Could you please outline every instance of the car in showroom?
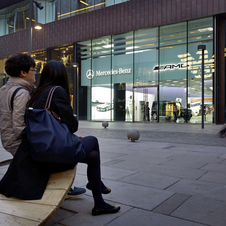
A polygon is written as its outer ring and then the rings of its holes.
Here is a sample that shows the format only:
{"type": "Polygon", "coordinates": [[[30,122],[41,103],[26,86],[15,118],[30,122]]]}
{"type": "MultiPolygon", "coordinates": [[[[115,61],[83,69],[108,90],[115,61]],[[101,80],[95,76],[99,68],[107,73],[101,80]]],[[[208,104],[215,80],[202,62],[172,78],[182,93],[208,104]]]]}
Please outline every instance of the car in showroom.
{"type": "Polygon", "coordinates": [[[103,112],[108,111],[112,109],[113,109],[113,104],[109,103],[105,102],[107,103],[100,104],[96,106],[96,110],[100,112],[103,112]]]}
{"type": "MultiPolygon", "coordinates": [[[[159,116],[161,117],[165,117],[165,120],[169,121],[173,119],[176,120],[175,117],[173,110],[175,107],[175,105],[177,110],[176,117],[177,118],[182,118],[186,121],[188,121],[191,119],[192,115],[192,110],[187,108],[183,108],[183,107],[179,101],[160,101],[159,104],[159,116]]],[[[157,101],[153,101],[151,112],[151,116],[153,120],[157,120],[157,101]]]]}
{"type": "Polygon", "coordinates": [[[192,113],[194,116],[198,116],[200,112],[201,107],[201,103],[199,102],[195,103],[193,103],[190,105],[191,111],[192,109],[192,113]]]}

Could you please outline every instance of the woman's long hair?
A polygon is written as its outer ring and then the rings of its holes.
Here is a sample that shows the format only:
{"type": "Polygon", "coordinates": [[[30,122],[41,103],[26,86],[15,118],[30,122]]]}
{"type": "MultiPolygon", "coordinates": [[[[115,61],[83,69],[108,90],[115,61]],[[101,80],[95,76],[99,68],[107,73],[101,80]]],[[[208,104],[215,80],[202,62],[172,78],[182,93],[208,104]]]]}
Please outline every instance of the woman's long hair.
{"type": "Polygon", "coordinates": [[[51,60],[45,64],[40,77],[39,83],[38,85],[27,104],[27,107],[31,106],[31,104],[35,102],[41,95],[49,86],[60,86],[65,89],[69,99],[70,101],[69,82],[67,71],[63,63],[59,61],[53,60],[51,60]]]}

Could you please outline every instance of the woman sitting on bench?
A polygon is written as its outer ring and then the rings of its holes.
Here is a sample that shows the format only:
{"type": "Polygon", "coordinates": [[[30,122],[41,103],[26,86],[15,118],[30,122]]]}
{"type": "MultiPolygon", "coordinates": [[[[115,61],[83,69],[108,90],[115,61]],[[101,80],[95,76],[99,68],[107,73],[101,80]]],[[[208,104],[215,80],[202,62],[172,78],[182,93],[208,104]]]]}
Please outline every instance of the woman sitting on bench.
{"type": "MultiPolygon", "coordinates": [[[[47,184],[50,173],[54,172],[67,170],[73,168],[77,163],[72,164],[50,163],[43,163],[34,161],[31,156],[27,139],[26,132],[23,135],[23,140],[17,151],[13,160],[11,163],[7,172],[0,183],[0,192],[9,198],[11,196],[23,199],[36,199],[41,198],[47,184]]],[[[53,60],[45,64],[40,79],[38,87],[35,90],[27,104],[27,106],[33,106],[34,109],[44,109],[47,97],[50,90],[53,86],[60,86],[54,92],[50,108],[54,111],[58,113],[63,122],[67,125],[71,133],[78,131],[78,123],[77,118],[73,116],[73,111],[70,104],[69,85],[68,75],[65,66],[61,62],[53,60]]],[[[85,157],[81,160],[82,163],[86,163],[88,165],[87,172],[88,183],[86,187],[92,191],[94,202],[94,207],[92,210],[92,215],[98,215],[102,214],[115,213],[120,210],[120,206],[113,206],[107,203],[103,200],[102,193],[107,194],[111,192],[111,189],[105,186],[101,180],[100,163],[100,154],[98,141],[96,137],[89,136],[81,138],[81,139],[85,153],[86,153],[85,157]]]]}

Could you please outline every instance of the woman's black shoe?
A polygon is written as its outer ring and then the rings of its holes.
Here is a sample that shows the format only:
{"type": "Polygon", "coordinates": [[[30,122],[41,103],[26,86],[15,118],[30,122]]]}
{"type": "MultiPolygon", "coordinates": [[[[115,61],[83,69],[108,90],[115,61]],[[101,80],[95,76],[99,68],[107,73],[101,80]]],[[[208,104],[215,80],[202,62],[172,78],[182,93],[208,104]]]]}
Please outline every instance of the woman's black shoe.
{"type": "MultiPolygon", "coordinates": [[[[102,194],[109,194],[111,191],[112,190],[108,187],[106,187],[106,189],[101,191],[102,194]]],[[[86,188],[90,190],[92,190],[92,189],[89,183],[87,183],[86,188]]]]}
{"type": "Polygon", "coordinates": [[[97,215],[106,214],[115,213],[119,211],[120,210],[120,206],[115,206],[111,209],[103,209],[95,208],[95,206],[92,210],[92,215],[97,216],[97,215]]]}

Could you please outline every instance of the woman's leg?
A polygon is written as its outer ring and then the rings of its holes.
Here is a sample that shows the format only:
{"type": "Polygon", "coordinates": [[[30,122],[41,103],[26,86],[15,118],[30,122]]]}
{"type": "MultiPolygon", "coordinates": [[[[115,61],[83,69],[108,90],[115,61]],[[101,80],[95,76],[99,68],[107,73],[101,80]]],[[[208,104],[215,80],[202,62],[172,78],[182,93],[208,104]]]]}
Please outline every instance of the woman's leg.
{"type": "Polygon", "coordinates": [[[101,192],[102,190],[102,185],[106,188],[104,184],[101,181],[100,160],[99,146],[97,138],[96,138],[92,136],[88,136],[88,137],[81,138],[82,144],[83,142],[84,151],[86,152],[86,156],[81,162],[85,163],[88,165],[87,170],[87,174],[88,180],[92,188],[92,191],[94,199],[95,207],[98,208],[105,209],[112,208],[112,206],[104,202],[101,192]]]}
{"type": "MultiPolygon", "coordinates": [[[[93,151],[94,150],[98,152],[100,156],[100,153],[98,139],[96,137],[92,136],[88,136],[86,137],[81,138],[81,140],[83,144],[84,150],[87,156],[91,151],[93,151]]],[[[105,193],[108,189],[107,188],[101,180],[101,191],[105,191],[105,193]]],[[[87,167],[87,176],[89,175],[88,170],[89,170],[87,167]]],[[[89,185],[92,189],[92,185],[90,184],[89,185]]],[[[92,190],[91,188],[90,190],[92,190]]],[[[101,176],[101,173],[100,174],[101,176]]],[[[88,179],[89,181],[89,178],[88,179]]]]}

